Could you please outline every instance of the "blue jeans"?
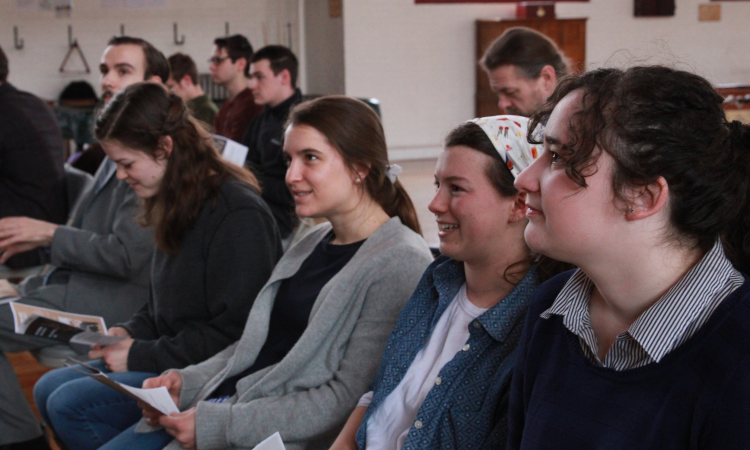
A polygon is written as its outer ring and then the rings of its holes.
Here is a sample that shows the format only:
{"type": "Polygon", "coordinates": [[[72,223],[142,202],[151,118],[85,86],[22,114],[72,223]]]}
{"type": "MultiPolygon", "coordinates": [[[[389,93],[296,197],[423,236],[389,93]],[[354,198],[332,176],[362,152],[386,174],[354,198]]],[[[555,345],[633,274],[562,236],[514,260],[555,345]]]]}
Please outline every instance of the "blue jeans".
{"type": "MultiPolygon", "coordinates": [[[[70,368],[63,368],[46,373],[34,387],[34,398],[43,419],[52,429],[56,436],[62,440],[69,449],[92,450],[100,448],[113,449],[118,448],[161,449],[173,439],[163,430],[138,435],[132,431],[141,417],[141,411],[134,400],[70,368]]],[[[112,380],[134,387],[141,387],[145,379],[157,376],[157,374],[142,372],[107,373],[112,380]]],[[[90,364],[104,372],[104,366],[100,361],[90,364]]]]}

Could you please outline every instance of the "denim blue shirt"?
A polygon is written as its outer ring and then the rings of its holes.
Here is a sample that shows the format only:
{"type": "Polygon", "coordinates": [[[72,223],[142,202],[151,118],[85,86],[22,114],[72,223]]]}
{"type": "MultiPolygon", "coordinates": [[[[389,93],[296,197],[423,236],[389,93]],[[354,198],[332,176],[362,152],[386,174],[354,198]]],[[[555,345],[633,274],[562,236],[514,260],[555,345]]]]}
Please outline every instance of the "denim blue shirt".
{"type": "MultiPolygon", "coordinates": [[[[515,355],[530,298],[539,284],[536,269],[531,269],[517,286],[500,302],[471,322],[469,326],[470,337],[464,349],[442,368],[439,374],[440,382],[431,389],[419,410],[405,440],[403,449],[471,449],[506,448],[509,383],[515,355]]],[[[359,448],[365,450],[367,423],[371,415],[402,380],[419,351],[428,343],[432,330],[465,281],[465,277],[462,266],[451,258],[440,256],[428,267],[411,298],[403,310],[389,339],[372,389],[374,394],[356,437],[359,448]]]]}

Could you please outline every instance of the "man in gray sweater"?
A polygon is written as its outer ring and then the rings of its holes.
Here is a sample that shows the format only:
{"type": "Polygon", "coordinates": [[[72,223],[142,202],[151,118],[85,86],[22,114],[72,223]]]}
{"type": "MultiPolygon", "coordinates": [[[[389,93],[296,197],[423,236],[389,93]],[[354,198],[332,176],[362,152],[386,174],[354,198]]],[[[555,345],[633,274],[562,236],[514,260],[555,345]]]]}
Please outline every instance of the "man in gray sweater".
{"type": "MultiPolygon", "coordinates": [[[[149,296],[150,274],[148,266],[154,248],[152,231],[139,225],[136,220],[141,205],[134,191],[124,182],[115,178],[115,164],[105,157],[91,185],[85,189],[70,215],[67,226],[22,217],[0,219],[0,264],[17,252],[40,248],[47,249],[52,268],[41,275],[28,278],[16,288],[5,282],[0,285],[0,292],[5,295],[21,295],[19,302],[49,308],[102,316],[110,324],[126,320],[145,303],[149,296]]],[[[54,341],[15,334],[13,320],[9,306],[0,304],[0,448],[11,444],[13,449],[47,449],[42,432],[26,400],[13,370],[3,353],[23,351],[50,345],[54,341]]],[[[116,93],[134,83],[144,81],[163,83],[169,78],[169,68],[166,58],[148,42],[138,38],[122,36],[110,39],[101,59],[102,98],[106,103],[116,93]]]]}

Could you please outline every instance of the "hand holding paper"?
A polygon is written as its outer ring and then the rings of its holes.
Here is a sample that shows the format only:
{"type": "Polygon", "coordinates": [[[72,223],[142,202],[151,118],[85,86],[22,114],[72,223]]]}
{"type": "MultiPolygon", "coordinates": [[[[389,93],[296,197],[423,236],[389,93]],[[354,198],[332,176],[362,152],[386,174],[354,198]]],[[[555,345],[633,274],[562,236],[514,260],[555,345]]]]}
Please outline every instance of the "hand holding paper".
{"type": "MultiPolygon", "coordinates": [[[[175,405],[179,404],[179,399],[182,383],[182,379],[178,372],[172,371],[163,375],[145,380],[142,387],[145,389],[151,389],[163,387],[167,390],[175,405]]],[[[148,424],[152,426],[158,426],[161,413],[150,407],[143,407],[149,405],[139,405],[143,410],[143,417],[146,418],[148,424]]]]}
{"type": "Polygon", "coordinates": [[[196,446],[195,415],[197,408],[193,407],[184,412],[166,416],[161,416],[159,422],[165,429],[167,433],[173,436],[180,443],[183,448],[190,450],[194,450],[196,446]]]}
{"type": "Polygon", "coordinates": [[[143,403],[156,410],[166,415],[179,412],[178,408],[167,391],[166,387],[161,387],[154,389],[143,389],[127,386],[110,379],[107,375],[95,368],[72,358],[68,358],[67,366],[96,380],[114,389],[135,400],[143,403]]]}

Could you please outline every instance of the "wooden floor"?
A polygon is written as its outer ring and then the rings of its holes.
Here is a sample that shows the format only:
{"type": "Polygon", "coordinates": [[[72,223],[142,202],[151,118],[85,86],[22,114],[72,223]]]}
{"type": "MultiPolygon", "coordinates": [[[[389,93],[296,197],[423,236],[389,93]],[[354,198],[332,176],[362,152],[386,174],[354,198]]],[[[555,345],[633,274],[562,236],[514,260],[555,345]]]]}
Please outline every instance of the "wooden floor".
{"type": "MultiPolygon", "coordinates": [[[[403,172],[399,178],[410,196],[416,208],[426,242],[432,247],[438,247],[437,226],[433,214],[429,212],[427,207],[435,193],[434,182],[434,168],[437,160],[429,159],[430,160],[407,161],[399,161],[398,164],[403,167],[403,172]]],[[[34,385],[41,376],[51,369],[40,365],[29,352],[14,354],[7,354],[8,358],[13,365],[25,394],[34,411],[38,417],[38,412],[34,404],[32,394],[34,385]]],[[[58,450],[57,446],[52,442],[53,449],[58,450]]]]}
{"type": "MultiPolygon", "coordinates": [[[[45,373],[53,369],[41,365],[36,360],[29,352],[7,354],[6,355],[13,366],[18,377],[19,381],[28,401],[38,418],[39,414],[33,399],[33,387],[37,380],[45,373]]],[[[59,450],[59,448],[53,441],[50,444],[54,450],[59,450]]]]}

